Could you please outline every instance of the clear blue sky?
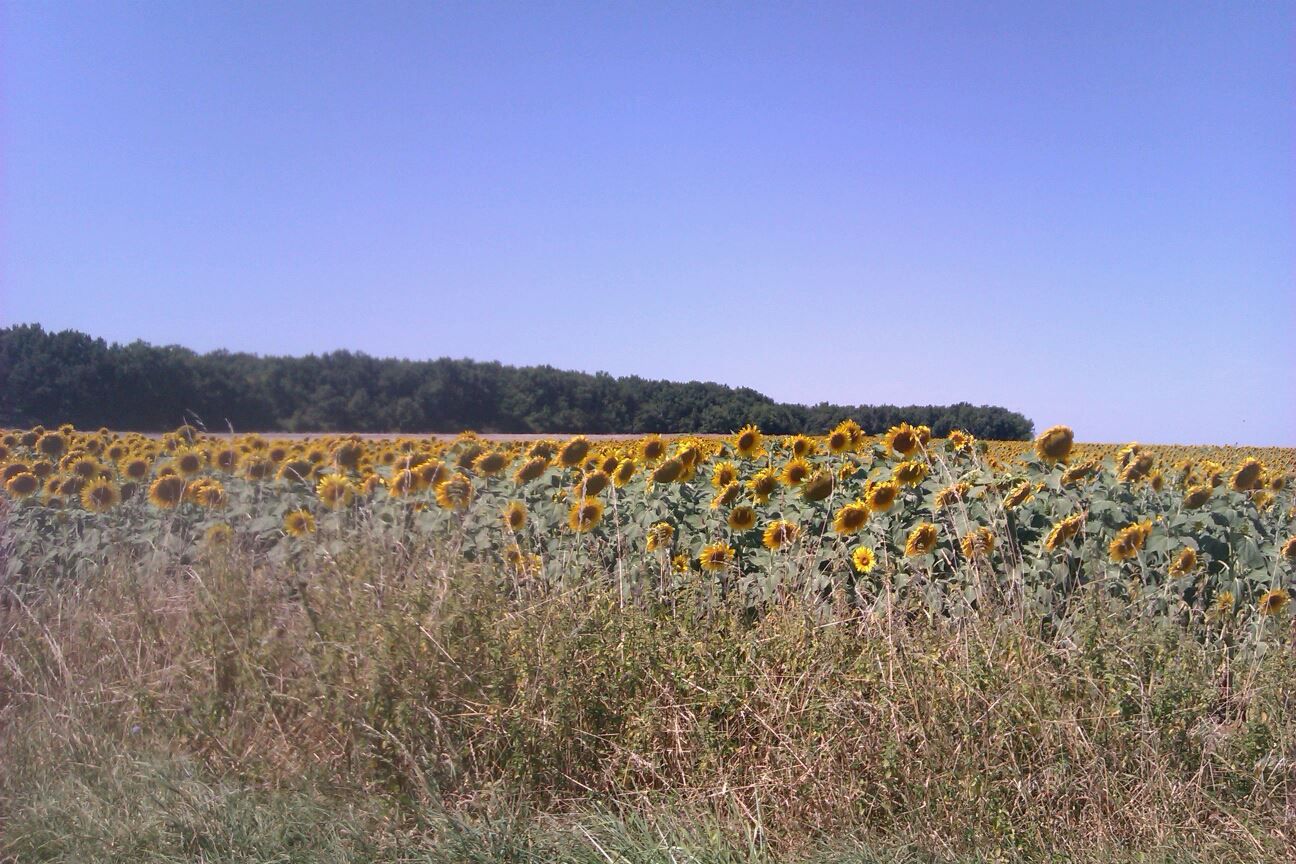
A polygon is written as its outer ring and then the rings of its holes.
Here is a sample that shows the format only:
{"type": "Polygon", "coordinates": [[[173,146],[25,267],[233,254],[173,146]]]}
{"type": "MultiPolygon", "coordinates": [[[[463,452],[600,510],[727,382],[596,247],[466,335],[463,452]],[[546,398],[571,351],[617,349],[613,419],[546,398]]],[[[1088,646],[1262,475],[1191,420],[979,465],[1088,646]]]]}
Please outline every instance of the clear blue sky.
{"type": "Polygon", "coordinates": [[[80,329],[108,339],[295,354],[343,348],[414,358],[450,356],[752,386],[778,399],[806,402],[995,403],[1026,412],[1040,428],[1064,421],[1084,440],[1296,444],[1296,7],[1289,3],[894,3],[76,3],[7,1],[1,14],[0,322],[80,329]]]}

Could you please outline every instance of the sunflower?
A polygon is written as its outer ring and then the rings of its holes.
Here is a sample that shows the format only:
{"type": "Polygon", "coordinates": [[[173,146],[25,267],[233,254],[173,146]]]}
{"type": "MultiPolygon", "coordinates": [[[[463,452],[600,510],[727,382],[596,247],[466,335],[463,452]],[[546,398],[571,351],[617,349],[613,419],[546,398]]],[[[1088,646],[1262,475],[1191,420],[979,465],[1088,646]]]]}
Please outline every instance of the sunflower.
{"type": "Polygon", "coordinates": [[[765,468],[753,475],[749,480],[747,485],[755,501],[759,503],[766,503],[777,488],[779,483],[778,475],[772,468],[765,468]]]}
{"type": "Polygon", "coordinates": [[[813,470],[811,466],[805,459],[795,458],[786,463],[782,470],[780,478],[784,484],[791,486],[798,486],[810,476],[813,470]]]}
{"type": "Polygon", "coordinates": [[[588,439],[583,436],[576,436],[564,444],[557,453],[558,460],[561,465],[569,468],[579,465],[592,448],[588,439]]]}
{"type": "Polygon", "coordinates": [[[1163,474],[1160,470],[1154,470],[1147,476],[1147,481],[1149,485],[1154,491],[1159,492],[1163,490],[1165,482],[1165,478],[1163,474]]]}
{"type": "Polygon", "coordinates": [[[988,557],[995,547],[996,537],[993,531],[988,527],[982,526],[964,535],[960,541],[960,546],[964,556],[970,559],[978,557],[988,557]]]}
{"type": "Polygon", "coordinates": [[[1004,503],[1005,509],[1015,509],[1028,501],[1033,495],[1035,491],[1035,487],[1028,481],[1022,481],[1013,488],[1005,498],[1004,503]]]}
{"type": "Polygon", "coordinates": [[[865,498],[871,511],[880,512],[888,510],[894,503],[899,493],[899,484],[893,480],[870,483],[865,492],[865,498]]]}
{"type": "Polygon", "coordinates": [[[796,524],[786,520],[775,520],[766,526],[762,534],[762,544],[771,551],[777,551],[785,546],[796,542],[800,535],[800,529],[796,524]]]}
{"type": "Polygon", "coordinates": [[[25,471],[12,475],[5,483],[5,487],[9,494],[16,498],[25,498],[34,494],[40,487],[40,480],[32,473],[25,471]]]}
{"type": "Polygon", "coordinates": [[[741,505],[732,509],[728,516],[727,523],[731,530],[741,532],[749,530],[756,524],[757,516],[755,509],[749,505],[741,505]]]}
{"type": "Polygon", "coordinates": [[[498,451],[489,451],[477,456],[472,465],[473,469],[479,474],[486,477],[493,476],[503,471],[509,465],[509,459],[507,455],[498,451]]]}
{"type": "Polygon", "coordinates": [[[834,487],[834,477],[831,471],[821,469],[816,472],[803,483],[801,489],[801,496],[805,501],[812,502],[824,500],[831,494],[834,487]]]}
{"type": "Polygon", "coordinates": [[[131,480],[138,481],[143,480],[150,472],[151,465],[148,459],[140,456],[128,457],[119,467],[124,477],[131,480]]]}
{"type": "Polygon", "coordinates": [[[243,468],[244,476],[248,479],[254,481],[260,481],[265,479],[270,476],[274,471],[274,463],[267,458],[256,457],[251,459],[244,463],[243,468]]]}
{"type": "Polygon", "coordinates": [[[544,456],[533,456],[516,471],[513,478],[516,484],[522,485],[536,479],[547,470],[549,462],[548,458],[544,456]]]}
{"type": "Polygon", "coordinates": [[[891,427],[884,436],[885,445],[892,454],[908,457],[918,450],[920,443],[917,431],[906,422],[904,422],[896,426],[891,427]]]}
{"type": "Polygon", "coordinates": [[[186,484],[183,478],[174,474],[160,477],[153,481],[149,489],[149,501],[156,507],[164,509],[175,508],[183,498],[186,484]]]}
{"type": "Polygon", "coordinates": [[[948,442],[954,450],[962,452],[969,451],[974,445],[976,441],[975,437],[971,434],[963,430],[956,429],[950,431],[948,435],[948,442]]]}
{"type": "Polygon", "coordinates": [[[624,487],[633,477],[638,467],[632,458],[627,457],[620,460],[612,474],[613,483],[618,488],[624,487]]]}
{"type": "Polygon", "coordinates": [[[943,488],[936,493],[933,500],[934,509],[947,509],[965,500],[970,490],[969,484],[960,482],[943,488]]]}
{"type": "Polygon", "coordinates": [[[1049,428],[1034,441],[1034,450],[1040,459],[1051,464],[1058,462],[1065,462],[1069,456],[1074,445],[1074,434],[1072,429],[1064,425],[1056,425],[1049,428]]]}
{"type": "Polygon", "coordinates": [[[0,470],[0,482],[6,482],[14,476],[20,473],[31,473],[30,466],[22,462],[14,462],[3,466],[0,470]]]}
{"type": "Polygon", "coordinates": [[[1296,561],[1296,536],[1291,536],[1285,541],[1280,550],[1280,555],[1284,558],[1290,561],[1296,561]]]}
{"type": "Polygon", "coordinates": [[[314,532],[316,528],[316,521],[314,517],[307,509],[292,510],[284,516],[283,529],[288,535],[295,537],[301,537],[314,532]]]}
{"type": "Polygon", "coordinates": [[[413,469],[420,478],[420,484],[422,488],[434,487],[451,478],[452,470],[446,463],[439,460],[431,459],[420,463],[413,469]]]}
{"type": "Polygon", "coordinates": [[[173,464],[180,475],[186,477],[194,476],[202,470],[205,464],[205,460],[200,452],[193,450],[186,450],[174,455],[173,464]]]}
{"type": "Polygon", "coordinates": [[[842,507],[836,512],[833,522],[833,531],[840,535],[844,535],[856,533],[864,527],[870,516],[870,511],[866,502],[857,500],[842,507]]]}
{"type": "Polygon", "coordinates": [[[675,531],[673,525],[663,521],[651,526],[647,533],[646,547],[649,552],[668,549],[674,536],[675,531]]]}
{"type": "Polygon", "coordinates": [[[851,437],[849,432],[840,425],[828,434],[825,443],[829,452],[835,455],[839,455],[851,449],[852,445],[851,437]]]}
{"type": "Polygon", "coordinates": [[[1263,489],[1250,492],[1253,505],[1259,510],[1263,510],[1272,505],[1275,499],[1274,494],[1266,490],[1263,489]]]}
{"type": "Polygon", "coordinates": [[[503,508],[502,515],[505,526],[511,531],[516,532],[521,530],[525,527],[528,516],[528,511],[526,506],[522,501],[512,500],[503,508]]]}
{"type": "Polygon", "coordinates": [[[815,439],[803,434],[797,434],[788,441],[788,446],[793,458],[806,458],[814,454],[817,449],[817,444],[815,439]]]}
{"type": "Polygon", "coordinates": [[[1240,492],[1258,489],[1262,485],[1261,480],[1264,469],[1263,463],[1253,458],[1247,458],[1240,463],[1230,480],[1230,489],[1240,492]]]}
{"type": "Polygon", "coordinates": [[[733,482],[737,481],[739,476],[737,468],[732,462],[728,461],[717,462],[713,470],[711,478],[711,485],[717,489],[721,489],[733,482]]]}
{"type": "Polygon", "coordinates": [[[1222,615],[1230,613],[1233,609],[1236,601],[1233,593],[1229,591],[1222,591],[1216,595],[1212,610],[1215,615],[1222,615]]]}
{"type": "Polygon", "coordinates": [[[52,432],[41,435],[36,443],[36,449],[41,453],[50,458],[56,458],[62,455],[67,449],[67,439],[61,432],[52,432]]]}
{"type": "Polygon", "coordinates": [[[716,571],[724,569],[734,557],[734,549],[727,542],[719,541],[704,547],[699,556],[699,562],[703,570],[716,571]]]}
{"type": "Polygon", "coordinates": [[[191,501],[209,509],[219,509],[225,506],[228,499],[223,485],[213,478],[201,478],[189,484],[186,490],[186,498],[191,501]]]}
{"type": "Polygon", "coordinates": [[[654,469],[651,478],[654,483],[669,483],[679,478],[684,470],[684,464],[677,458],[671,458],[664,461],[654,469]]]}
{"type": "Polygon", "coordinates": [[[1288,591],[1282,588],[1274,588],[1263,594],[1258,602],[1258,610],[1262,616],[1277,616],[1286,608],[1290,601],[1290,596],[1288,591]]]}
{"type": "Polygon", "coordinates": [[[573,532],[584,533],[592,530],[601,522],[604,511],[604,506],[601,500],[594,498],[585,498],[578,501],[571,506],[568,515],[568,526],[573,532]]]}
{"type": "Polygon", "coordinates": [[[310,484],[317,467],[307,459],[295,458],[283,462],[276,474],[278,480],[289,483],[299,483],[310,484]]]}
{"type": "Polygon", "coordinates": [[[1077,513],[1056,522],[1045,539],[1045,548],[1052,552],[1075,537],[1081,529],[1083,521],[1083,514],[1077,513]]]}
{"type": "Polygon", "coordinates": [[[671,566],[673,571],[677,573],[688,573],[692,568],[692,560],[687,553],[682,552],[675,555],[671,558],[671,566]]]}
{"type": "Polygon", "coordinates": [[[1198,485],[1188,489],[1183,501],[1183,507],[1190,509],[1201,508],[1210,498],[1213,492],[1213,487],[1208,485],[1198,485]]]}
{"type": "Polygon", "coordinates": [[[1120,529],[1109,545],[1109,557],[1116,563],[1134,558],[1143,547],[1151,531],[1151,522],[1144,521],[1139,523],[1132,523],[1120,529]]]}
{"type": "Polygon", "coordinates": [[[98,513],[106,512],[120,503],[121,497],[117,486],[109,480],[98,478],[87,483],[80,492],[80,499],[83,507],[87,510],[98,513]]]}
{"type": "Polygon", "coordinates": [[[466,510],[472,502],[474,495],[474,490],[470,479],[464,474],[458,473],[453,476],[437,484],[435,488],[435,497],[438,505],[445,509],[460,511],[466,510]]]}
{"type": "Polygon", "coordinates": [[[893,471],[893,476],[900,484],[911,487],[919,485],[925,478],[928,472],[928,467],[924,462],[917,460],[906,460],[897,464],[893,471]]]}
{"type": "Polygon", "coordinates": [[[362,494],[366,498],[372,497],[377,489],[384,486],[384,480],[382,476],[376,473],[371,473],[364,476],[360,482],[358,488],[358,494],[362,494]]]}
{"type": "Polygon", "coordinates": [[[652,463],[663,457],[666,451],[666,444],[659,435],[653,434],[645,437],[638,442],[638,450],[643,461],[647,463],[652,463]]]}
{"type": "Polygon", "coordinates": [[[1192,547],[1184,547],[1179,553],[1169,567],[1169,574],[1176,576],[1182,576],[1187,574],[1196,568],[1198,561],[1197,553],[1192,547]]]}
{"type": "Polygon", "coordinates": [[[228,473],[232,473],[237,467],[240,461],[241,455],[238,449],[234,447],[223,447],[213,453],[211,459],[212,464],[222,471],[228,473]]]}
{"type": "Polygon", "coordinates": [[[1067,469],[1063,474],[1061,480],[1063,485],[1073,485],[1092,476],[1097,472],[1098,466],[1097,461],[1089,460],[1067,469]]]}
{"type": "Polygon", "coordinates": [[[934,549],[938,540],[938,530],[935,524],[928,522],[922,522],[913,528],[907,536],[905,547],[905,556],[912,557],[928,554],[934,549]]]}
{"type": "Polygon", "coordinates": [[[869,573],[874,569],[876,562],[876,556],[874,552],[871,548],[862,546],[856,548],[851,555],[851,560],[852,564],[857,571],[861,573],[869,573]]]}
{"type": "Polygon", "coordinates": [[[475,441],[469,441],[466,446],[462,449],[454,459],[455,466],[464,471],[471,471],[473,465],[478,458],[487,452],[486,446],[479,442],[475,441]]]}
{"type": "Polygon", "coordinates": [[[422,486],[421,477],[413,470],[407,468],[394,471],[388,483],[388,491],[391,496],[400,497],[417,492],[422,486]]]}
{"type": "Polygon", "coordinates": [[[204,534],[204,544],[208,546],[224,546],[229,544],[233,537],[233,531],[231,526],[227,523],[222,522],[213,524],[207,528],[204,534]]]}
{"type": "Polygon", "coordinates": [[[572,491],[573,497],[593,497],[605,490],[611,483],[611,477],[600,469],[583,475],[581,481],[572,491]]]}
{"type": "Polygon", "coordinates": [[[316,495],[326,507],[334,510],[349,506],[353,501],[355,494],[355,486],[345,477],[338,474],[329,474],[322,477],[316,486],[316,495]]]}
{"type": "Polygon", "coordinates": [[[734,449],[744,458],[752,458],[761,452],[763,438],[762,434],[757,426],[748,424],[741,429],[736,435],[734,441],[734,449]]]}
{"type": "Polygon", "coordinates": [[[1119,475],[1120,481],[1128,483],[1134,483],[1148,476],[1153,469],[1155,462],[1154,457],[1149,453],[1141,452],[1134,455],[1126,462],[1119,475]]]}
{"type": "Polygon", "coordinates": [[[741,493],[741,485],[736,479],[718,491],[714,496],[710,504],[710,509],[715,509],[732,504],[738,498],[741,493]]]}
{"type": "Polygon", "coordinates": [[[65,496],[72,497],[78,496],[86,484],[85,478],[76,474],[74,474],[62,479],[58,486],[58,493],[65,496]]]}

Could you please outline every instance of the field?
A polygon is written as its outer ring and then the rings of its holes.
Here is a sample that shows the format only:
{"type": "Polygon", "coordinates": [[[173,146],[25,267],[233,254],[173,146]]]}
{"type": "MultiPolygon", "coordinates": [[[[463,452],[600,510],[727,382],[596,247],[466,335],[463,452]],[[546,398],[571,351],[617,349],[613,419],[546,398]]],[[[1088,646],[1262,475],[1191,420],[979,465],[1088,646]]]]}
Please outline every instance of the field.
{"type": "Polygon", "coordinates": [[[185,427],[167,435],[16,429],[0,436],[0,591],[0,851],[22,860],[972,861],[976,860],[1285,861],[1296,855],[1296,725],[1292,701],[1296,640],[1289,593],[1296,578],[1296,450],[1086,445],[1058,426],[1031,442],[985,442],[901,424],[873,437],[848,422],[819,437],[761,435],[535,439],[220,436],[185,427]]]}

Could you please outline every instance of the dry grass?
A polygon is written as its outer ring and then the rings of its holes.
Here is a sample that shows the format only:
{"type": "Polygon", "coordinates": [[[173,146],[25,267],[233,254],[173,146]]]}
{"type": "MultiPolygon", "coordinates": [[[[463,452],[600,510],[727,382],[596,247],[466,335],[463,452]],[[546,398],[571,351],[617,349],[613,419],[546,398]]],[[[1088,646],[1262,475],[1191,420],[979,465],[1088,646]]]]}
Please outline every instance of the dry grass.
{"type": "Polygon", "coordinates": [[[340,558],[305,572],[232,554],[181,572],[156,572],[134,561],[118,561],[93,580],[49,594],[34,608],[7,593],[0,615],[0,848],[20,860],[627,860],[1099,860],[1286,861],[1296,856],[1296,726],[1292,704],[1296,654],[1284,644],[1252,657],[1092,598],[1077,607],[1065,640],[1039,622],[995,613],[967,621],[846,614],[826,619],[791,601],[757,621],[691,604],[626,604],[609,584],[591,582],[560,592],[517,584],[442,558],[431,547],[374,547],[361,538],[340,558]]]}

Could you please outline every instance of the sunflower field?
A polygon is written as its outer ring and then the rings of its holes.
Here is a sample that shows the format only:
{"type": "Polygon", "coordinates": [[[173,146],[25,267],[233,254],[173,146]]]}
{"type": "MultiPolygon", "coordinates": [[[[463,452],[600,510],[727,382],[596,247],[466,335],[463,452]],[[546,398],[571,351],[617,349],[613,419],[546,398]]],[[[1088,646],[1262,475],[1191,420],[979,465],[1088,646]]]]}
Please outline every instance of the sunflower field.
{"type": "Polygon", "coordinates": [[[1078,446],[1069,427],[1051,427],[1033,443],[979,441],[960,431],[936,440],[925,427],[901,424],[874,438],[848,420],[823,436],[767,437],[751,425],[730,437],[489,441],[467,432],[454,439],[365,439],[355,436],[292,440],[204,434],[188,426],[159,437],[62,428],[7,431],[0,440],[0,481],[5,491],[3,579],[17,590],[31,591],[128,554],[178,568],[234,545],[276,561],[347,554],[349,535],[364,530],[395,544],[417,532],[458,557],[495,566],[513,591],[541,591],[576,580],[613,579],[627,603],[648,593],[671,602],[736,602],[752,614],[794,596],[828,613],[893,604],[912,613],[958,617],[1008,601],[1060,622],[1080,587],[1092,585],[1160,616],[1172,616],[1260,637],[1285,615],[1296,568],[1296,510],[1291,489],[1292,451],[1270,450],[1254,456],[1223,449],[1078,446]]]}

